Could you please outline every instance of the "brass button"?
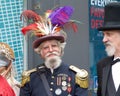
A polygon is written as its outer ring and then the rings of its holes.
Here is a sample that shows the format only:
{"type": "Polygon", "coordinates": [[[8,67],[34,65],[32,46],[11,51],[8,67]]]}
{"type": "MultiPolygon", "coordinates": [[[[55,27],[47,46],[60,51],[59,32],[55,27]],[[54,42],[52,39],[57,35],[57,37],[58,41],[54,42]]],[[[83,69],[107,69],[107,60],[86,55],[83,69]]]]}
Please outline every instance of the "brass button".
{"type": "Polygon", "coordinates": [[[51,82],[51,86],[52,85],[55,83],[51,82]]]}
{"type": "Polygon", "coordinates": [[[54,79],[54,76],[52,76],[52,79],[54,79]]]}
{"type": "Polygon", "coordinates": [[[50,91],[53,91],[52,87],[51,89],[50,87],[50,91]]]}

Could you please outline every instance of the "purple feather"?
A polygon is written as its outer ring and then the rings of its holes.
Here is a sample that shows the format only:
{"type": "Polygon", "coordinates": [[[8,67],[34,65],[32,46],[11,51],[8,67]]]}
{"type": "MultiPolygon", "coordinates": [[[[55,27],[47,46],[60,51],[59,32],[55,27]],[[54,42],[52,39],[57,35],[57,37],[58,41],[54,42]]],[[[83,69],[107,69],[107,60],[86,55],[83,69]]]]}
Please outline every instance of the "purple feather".
{"type": "Polygon", "coordinates": [[[62,26],[69,21],[74,9],[72,8],[74,7],[68,6],[62,6],[64,7],[60,7],[54,10],[53,11],[50,15],[49,18],[50,18],[53,25],[53,26],[58,25],[58,26],[62,26]]]}

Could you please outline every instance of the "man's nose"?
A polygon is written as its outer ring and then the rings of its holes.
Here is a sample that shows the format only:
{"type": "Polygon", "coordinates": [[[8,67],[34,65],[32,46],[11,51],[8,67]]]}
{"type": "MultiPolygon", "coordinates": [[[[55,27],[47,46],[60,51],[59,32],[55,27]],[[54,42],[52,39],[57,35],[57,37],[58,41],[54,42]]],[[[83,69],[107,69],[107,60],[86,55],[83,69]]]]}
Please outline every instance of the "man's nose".
{"type": "Polygon", "coordinates": [[[53,51],[53,50],[52,46],[49,46],[49,51],[53,51]]]}
{"type": "Polygon", "coordinates": [[[103,40],[101,41],[106,42],[108,40],[107,37],[108,36],[103,36],[103,40]]]}

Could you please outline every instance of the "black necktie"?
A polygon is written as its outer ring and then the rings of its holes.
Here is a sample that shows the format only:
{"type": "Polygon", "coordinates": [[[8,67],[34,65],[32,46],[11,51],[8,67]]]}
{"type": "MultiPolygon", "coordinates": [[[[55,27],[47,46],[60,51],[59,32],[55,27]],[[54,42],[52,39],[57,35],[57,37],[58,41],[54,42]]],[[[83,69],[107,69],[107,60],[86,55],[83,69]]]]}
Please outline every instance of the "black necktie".
{"type": "Polygon", "coordinates": [[[112,62],[112,65],[117,64],[115,63],[120,62],[120,59],[119,58],[115,60],[112,62]]]}

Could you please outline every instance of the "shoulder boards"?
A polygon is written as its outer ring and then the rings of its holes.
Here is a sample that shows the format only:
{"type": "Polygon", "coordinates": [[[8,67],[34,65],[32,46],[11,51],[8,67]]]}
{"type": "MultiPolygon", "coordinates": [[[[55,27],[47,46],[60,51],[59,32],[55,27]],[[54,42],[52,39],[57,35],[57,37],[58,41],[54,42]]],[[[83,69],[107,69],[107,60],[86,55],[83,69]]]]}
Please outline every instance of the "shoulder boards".
{"type": "Polygon", "coordinates": [[[38,66],[38,67],[30,70],[24,71],[23,70],[22,77],[21,87],[25,85],[26,83],[30,81],[30,74],[37,71],[39,68],[39,70],[45,68],[45,66],[41,65],[43,66],[38,66]]]}
{"type": "Polygon", "coordinates": [[[38,70],[35,68],[27,71],[23,71],[22,75],[22,79],[21,86],[23,86],[28,82],[30,81],[30,74],[38,70]]]}
{"type": "Polygon", "coordinates": [[[82,71],[80,69],[73,65],[70,65],[69,68],[73,71],[77,73],[77,72],[82,71]]]}
{"type": "Polygon", "coordinates": [[[86,70],[77,68],[76,66],[70,65],[69,67],[72,71],[76,72],[75,80],[76,84],[77,84],[81,87],[84,88],[88,88],[88,72],[86,70]]]}

